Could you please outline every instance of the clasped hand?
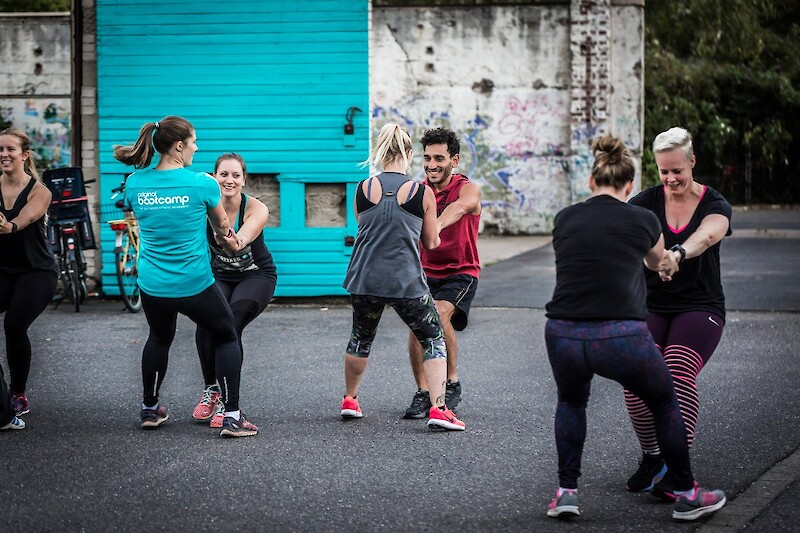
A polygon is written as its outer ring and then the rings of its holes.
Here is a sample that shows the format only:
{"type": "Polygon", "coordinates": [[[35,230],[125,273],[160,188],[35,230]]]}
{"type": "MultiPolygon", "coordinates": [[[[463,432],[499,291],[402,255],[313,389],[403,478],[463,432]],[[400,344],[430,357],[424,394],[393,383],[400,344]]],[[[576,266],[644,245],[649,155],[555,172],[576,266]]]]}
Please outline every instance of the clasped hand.
{"type": "Polygon", "coordinates": [[[669,250],[664,250],[661,260],[658,266],[658,274],[662,281],[671,281],[674,274],[679,271],[679,264],[674,254],[669,250]]]}
{"type": "Polygon", "coordinates": [[[219,246],[230,252],[234,252],[238,250],[242,247],[242,243],[240,239],[236,233],[233,233],[231,237],[221,236],[215,233],[215,240],[219,246]]]}

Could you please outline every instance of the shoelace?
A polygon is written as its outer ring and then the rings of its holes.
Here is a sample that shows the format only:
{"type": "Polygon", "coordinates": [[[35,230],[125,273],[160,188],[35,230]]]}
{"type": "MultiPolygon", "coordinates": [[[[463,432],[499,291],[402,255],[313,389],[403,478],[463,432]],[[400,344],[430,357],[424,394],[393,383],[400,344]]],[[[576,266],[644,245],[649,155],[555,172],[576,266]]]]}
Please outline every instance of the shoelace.
{"type": "Polygon", "coordinates": [[[208,404],[212,403],[211,402],[212,396],[218,392],[212,389],[208,388],[206,389],[205,389],[201,403],[208,404]]]}

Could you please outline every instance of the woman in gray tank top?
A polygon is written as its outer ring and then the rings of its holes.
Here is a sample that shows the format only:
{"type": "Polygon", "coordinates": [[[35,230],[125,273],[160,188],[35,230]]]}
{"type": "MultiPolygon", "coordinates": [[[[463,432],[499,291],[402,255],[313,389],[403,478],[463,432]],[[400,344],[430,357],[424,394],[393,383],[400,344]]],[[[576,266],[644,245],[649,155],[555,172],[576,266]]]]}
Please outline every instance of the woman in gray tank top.
{"type": "Polygon", "coordinates": [[[412,158],[412,145],[408,134],[395,124],[389,123],[381,129],[375,148],[363,165],[372,164],[383,169],[383,173],[358,183],[354,208],[358,224],[358,232],[343,287],[350,293],[353,310],[353,326],[344,361],[345,391],[340,415],[348,420],[363,417],[357,396],[359,386],[384,307],[390,305],[409,327],[424,348],[423,365],[426,380],[429,384],[432,403],[427,426],[433,429],[464,430],[465,426],[445,404],[446,352],[442,327],[420,263],[419,244],[433,250],[440,242],[436,216],[436,203],[432,190],[407,178],[406,174],[412,158]]]}

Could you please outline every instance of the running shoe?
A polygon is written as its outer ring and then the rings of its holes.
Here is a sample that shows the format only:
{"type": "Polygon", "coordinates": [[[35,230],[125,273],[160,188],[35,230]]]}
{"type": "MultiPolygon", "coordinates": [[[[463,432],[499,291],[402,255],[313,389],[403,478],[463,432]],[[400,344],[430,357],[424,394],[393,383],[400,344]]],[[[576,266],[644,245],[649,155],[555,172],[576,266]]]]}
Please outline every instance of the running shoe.
{"type": "Polygon", "coordinates": [[[663,460],[660,455],[643,454],[643,457],[636,472],[630,478],[626,484],[626,490],[633,492],[650,492],[656,483],[662,479],[666,472],[667,468],[663,460]]]}
{"type": "Polygon", "coordinates": [[[168,411],[166,407],[160,405],[153,409],[149,409],[143,408],[141,411],[141,429],[152,429],[156,428],[165,422],[169,417],[168,411]]]}
{"type": "Polygon", "coordinates": [[[461,386],[460,381],[454,381],[447,380],[446,384],[445,399],[445,405],[451,409],[455,409],[460,402],[462,398],[462,390],[461,386]]]}
{"type": "Polygon", "coordinates": [[[25,394],[11,393],[10,398],[11,405],[15,412],[16,416],[20,416],[29,413],[29,404],[25,394]]]}
{"type": "Polygon", "coordinates": [[[363,415],[362,411],[359,406],[358,402],[357,397],[344,396],[342,401],[341,412],[341,416],[346,419],[353,418],[361,418],[363,415]]]}
{"type": "Polygon", "coordinates": [[[9,423],[1,427],[0,426],[0,431],[9,430],[21,430],[25,428],[25,422],[21,419],[14,416],[9,423]]]}
{"type": "Polygon", "coordinates": [[[695,482],[694,487],[694,498],[689,498],[682,495],[677,496],[672,516],[674,520],[692,521],[706,514],[715,512],[724,506],[726,502],[726,497],[723,491],[719,490],[710,491],[702,488],[695,482]]]}
{"type": "Polygon", "coordinates": [[[224,404],[221,400],[217,405],[215,413],[211,419],[210,426],[212,428],[222,428],[223,424],[225,409],[224,404]]]}
{"type": "Polygon", "coordinates": [[[677,497],[674,492],[674,482],[670,474],[671,471],[668,470],[664,477],[653,486],[651,493],[659,499],[672,503],[676,501],[677,497]]]}
{"type": "Polygon", "coordinates": [[[434,429],[442,429],[460,431],[465,431],[465,424],[457,418],[453,411],[444,406],[443,408],[432,406],[429,411],[429,419],[427,423],[427,427],[434,429]]]}
{"type": "Polygon", "coordinates": [[[563,489],[559,488],[556,492],[555,498],[549,504],[547,512],[547,516],[555,518],[566,519],[580,515],[578,494],[576,489],[563,489]]]}
{"type": "Polygon", "coordinates": [[[195,407],[192,415],[195,420],[206,421],[210,419],[215,413],[217,405],[222,397],[218,386],[214,385],[205,389],[203,393],[200,401],[195,407]]]}
{"type": "Polygon", "coordinates": [[[224,416],[222,428],[219,436],[226,437],[242,437],[253,436],[258,433],[258,426],[247,421],[243,413],[240,413],[240,419],[238,420],[231,416],[224,416]]]}
{"type": "Polygon", "coordinates": [[[403,416],[404,419],[420,419],[425,417],[428,413],[432,405],[430,398],[429,392],[418,389],[413,398],[410,406],[406,410],[403,416]]]}

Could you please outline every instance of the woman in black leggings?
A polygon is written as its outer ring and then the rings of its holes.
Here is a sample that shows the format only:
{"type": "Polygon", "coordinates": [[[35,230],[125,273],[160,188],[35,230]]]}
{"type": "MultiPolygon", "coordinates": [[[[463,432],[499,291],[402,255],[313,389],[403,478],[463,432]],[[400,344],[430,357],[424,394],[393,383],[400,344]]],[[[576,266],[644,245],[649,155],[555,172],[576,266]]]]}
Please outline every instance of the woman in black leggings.
{"type": "Polygon", "coordinates": [[[726,500],[723,491],[709,491],[698,486],[693,477],[683,422],[669,371],[647,328],[646,290],[642,262],[651,270],[662,270],[667,278],[675,271],[665,258],[663,237],[658,219],[645,209],[624,203],[633,188],[634,168],[623,142],[609,135],[597,139],[593,145],[595,159],[589,181],[592,197],[586,201],[566,208],[556,215],[553,236],[556,264],[556,285],[552,300],[547,304],[546,345],[558,392],[558,402],[555,417],[555,433],[558,455],[559,488],[547,511],[548,516],[560,518],[579,515],[577,483],[586,433],[586,411],[592,378],[596,374],[616,381],[642,398],[653,413],[657,438],[666,462],[674,473],[677,499],[672,516],[678,520],[692,520],[721,508],[726,500]]]}
{"type": "MultiPolygon", "coordinates": [[[[217,286],[230,305],[241,351],[241,338],[244,328],[266,308],[273,296],[277,279],[276,269],[271,255],[264,242],[263,231],[267,223],[269,212],[267,207],[257,199],[242,193],[247,175],[245,162],[239,154],[229,153],[217,158],[214,174],[222,193],[222,204],[239,240],[239,248],[232,253],[217,245],[210,225],[207,232],[208,241],[211,249],[211,263],[217,286]]],[[[201,399],[194,409],[193,418],[202,421],[211,420],[210,427],[222,427],[225,406],[221,398],[221,390],[216,378],[215,369],[216,359],[210,332],[199,324],[196,333],[196,342],[205,384],[201,399]]]]}
{"type": "Polygon", "coordinates": [[[10,128],[0,132],[0,164],[2,171],[0,178],[0,313],[5,312],[4,325],[7,357],[10,374],[10,393],[0,370],[0,430],[25,428],[25,424],[19,417],[29,412],[29,403],[25,393],[31,360],[31,346],[27,333],[30,326],[51,301],[56,288],[58,272],[54,256],[45,238],[44,218],[51,201],[51,193],[39,180],[32,156],[30,140],[22,130],[10,128]]]}
{"type": "Polygon", "coordinates": [[[158,402],[158,393],[167,368],[169,349],[175,335],[177,316],[180,312],[208,331],[216,358],[216,378],[221,385],[226,409],[220,436],[243,437],[257,434],[258,427],[246,420],[239,408],[239,390],[241,354],[231,311],[211,272],[209,248],[206,239],[207,220],[212,225],[215,238],[220,246],[236,251],[239,243],[220,201],[220,187],[211,175],[188,171],[197,148],[195,129],[182,117],[171,116],[142,126],[137,142],[130,146],[115,146],[115,159],[139,169],[126,179],[125,201],[133,210],[139,222],[141,239],[138,282],[142,293],[142,304],[151,331],[142,354],[143,398],[140,423],[143,429],[157,428],[168,419],[167,409],[158,402]],[[155,168],[148,168],[156,151],[161,155],[155,168]]]}

